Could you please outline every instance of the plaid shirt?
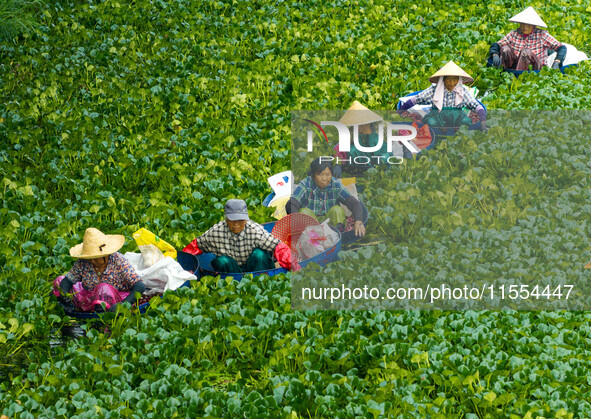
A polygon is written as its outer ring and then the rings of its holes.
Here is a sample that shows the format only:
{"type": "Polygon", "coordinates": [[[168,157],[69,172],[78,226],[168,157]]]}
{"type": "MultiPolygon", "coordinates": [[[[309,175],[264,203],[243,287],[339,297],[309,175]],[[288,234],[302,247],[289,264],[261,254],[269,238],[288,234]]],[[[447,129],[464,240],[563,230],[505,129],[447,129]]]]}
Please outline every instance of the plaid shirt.
{"type": "Polygon", "coordinates": [[[518,56],[524,48],[529,48],[541,61],[545,65],[547,64],[548,50],[558,48],[563,44],[552,37],[549,33],[538,28],[535,28],[533,32],[526,36],[522,33],[520,27],[516,30],[513,30],[498,42],[500,47],[506,46],[510,46],[513,52],[518,56]]]}
{"type": "Polygon", "coordinates": [[[223,255],[234,258],[239,265],[243,266],[256,247],[266,251],[273,252],[276,246],[280,244],[280,240],[275,238],[270,234],[260,225],[252,221],[248,220],[243,231],[238,234],[232,233],[227,225],[226,220],[223,220],[212,227],[197,239],[197,243],[200,249],[204,252],[214,253],[218,256],[223,255]]]}
{"type": "Polygon", "coordinates": [[[100,283],[105,283],[110,285],[119,291],[128,292],[140,279],[130,262],[120,252],[116,252],[109,256],[107,266],[99,279],[90,261],[85,259],[78,259],[66,276],[73,283],[81,282],[85,289],[91,291],[100,283]]]}
{"type": "MultiPolygon", "coordinates": [[[[455,100],[456,92],[444,89],[443,107],[461,108],[465,107],[474,111],[481,106],[463,84],[461,87],[464,93],[462,98],[462,102],[458,105],[455,104],[455,100]]],[[[436,90],[436,84],[432,84],[430,87],[422,91],[415,96],[415,104],[428,105],[432,105],[433,98],[436,90]]]]}
{"type": "Polygon", "coordinates": [[[307,177],[297,186],[293,194],[293,198],[297,199],[302,207],[306,207],[313,211],[318,216],[322,216],[327,214],[331,207],[339,203],[345,203],[345,200],[351,196],[348,190],[341,183],[332,178],[329,185],[325,188],[319,188],[311,178],[307,177]]]}

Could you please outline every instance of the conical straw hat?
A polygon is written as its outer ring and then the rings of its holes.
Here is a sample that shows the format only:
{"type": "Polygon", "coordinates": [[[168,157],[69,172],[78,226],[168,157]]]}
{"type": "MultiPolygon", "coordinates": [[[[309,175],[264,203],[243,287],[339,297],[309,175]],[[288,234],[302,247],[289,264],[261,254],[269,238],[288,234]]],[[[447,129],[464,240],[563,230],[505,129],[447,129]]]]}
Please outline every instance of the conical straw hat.
{"type": "Polygon", "coordinates": [[[339,122],[344,124],[348,126],[370,124],[368,123],[378,122],[383,120],[383,118],[363,105],[359,101],[354,101],[352,105],[342,117],[339,122]]]}
{"type": "Polygon", "coordinates": [[[112,254],[119,250],[123,246],[125,239],[123,235],[106,235],[97,229],[95,228],[88,228],[85,232],[83,242],[75,246],[70,249],[70,256],[82,259],[94,259],[107,256],[112,254]]]}
{"type": "Polygon", "coordinates": [[[429,78],[430,83],[437,83],[439,77],[444,76],[458,76],[463,78],[462,83],[471,83],[474,81],[472,77],[468,75],[468,74],[452,61],[450,61],[429,78]]]}
{"type": "Polygon", "coordinates": [[[545,23],[533,8],[530,6],[523,11],[512,17],[509,21],[511,22],[528,24],[540,27],[547,28],[547,26],[545,23]]]}

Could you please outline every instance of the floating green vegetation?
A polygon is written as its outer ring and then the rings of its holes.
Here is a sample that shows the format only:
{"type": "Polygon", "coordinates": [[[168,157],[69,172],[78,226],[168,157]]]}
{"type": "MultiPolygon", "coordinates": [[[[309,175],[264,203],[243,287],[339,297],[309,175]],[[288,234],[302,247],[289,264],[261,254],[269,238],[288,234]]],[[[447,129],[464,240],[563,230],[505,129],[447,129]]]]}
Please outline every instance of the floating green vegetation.
{"type": "MultiPolygon", "coordinates": [[[[134,251],[130,234],[143,226],[180,248],[221,218],[226,198],[245,198],[254,221],[268,221],[273,211],[260,205],[269,190],[266,177],[289,168],[291,110],[301,109],[346,109],[355,98],[374,109],[393,109],[401,95],[427,87],[427,77],[451,58],[475,78],[485,106],[492,109],[586,109],[591,102],[588,62],[570,70],[566,76],[549,70],[517,78],[483,66],[489,45],[514,27],[506,20],[523,6],[518,2],[434,1],[232,2],[73,0],[46,3],[37,17],[39,24],[27,35],[0,43],[0,226],[3,235],[0,250],[0,413],[12,417],[359,417],[570,418],[591,416],[590,315],[586,312],[337,312],[292,311],[289,276],[262,277],[235,282],[211,278],[154,301],[144,316],[104,314],[98,325],[82,324],[85,336],[50,344],[71,323],[50,293],[52,279],[72,266],[68,250],[90,225],[129,238],[123,251],[134,251]]],[[[406,272],[471,271],[476,263],[491,272],[529,269],[526,262],[535,257],[536,269],[590,277],[578,269],[591,259],[588,139],[574,135],[555,143],[532,144],[518,154],[500,131],[496,142],[478,135],[453,138],[422,158],[392,171],[370,173],[372,183],[392,179],[388,190],[366,189],[363,196],[379,224],[369,224],[369,238],[386,233],[394,259],[406,272]],[[469,250],[479,245],[487,263],[475,262],[469,250]]],[[[586,2],[533,2],[556,38],[588,51],[591,15],[586,2]]]]}

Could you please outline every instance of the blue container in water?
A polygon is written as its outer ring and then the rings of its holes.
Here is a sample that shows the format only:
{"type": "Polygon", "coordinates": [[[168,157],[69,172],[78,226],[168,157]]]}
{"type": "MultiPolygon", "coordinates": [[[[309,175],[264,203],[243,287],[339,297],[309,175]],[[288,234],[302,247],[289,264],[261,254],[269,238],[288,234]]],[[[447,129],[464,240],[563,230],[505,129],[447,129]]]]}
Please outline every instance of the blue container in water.
{"type": "MultiPolygon", "coordinates": [[[[521,70],[507,69],[503,69],[503,71],[510,73],[517,77],[525,72],[527,73],[530,72],[536,73],[540,73],[541,70],[521,70]]],[[[562,66],[558,69],[561,73],[565,74],[565,73],[564,69],[570,67],[574,67],[578,66],[578,62],[574,64],[570,64],[565,66],[562,66]]]]}

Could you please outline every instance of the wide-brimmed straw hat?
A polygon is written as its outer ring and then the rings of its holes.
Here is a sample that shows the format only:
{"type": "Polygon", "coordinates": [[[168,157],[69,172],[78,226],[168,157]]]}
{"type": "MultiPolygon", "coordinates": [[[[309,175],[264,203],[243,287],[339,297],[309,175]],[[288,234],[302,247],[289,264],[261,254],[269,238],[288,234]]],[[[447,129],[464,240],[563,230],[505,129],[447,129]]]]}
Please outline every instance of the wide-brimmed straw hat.
{"type": "Polygon", "coordinates": [[[517,14],[509,19],[510,22],[527,24],[545,28],[548,26],[545,23],[533,8],[530,6],[523,11],[517,14]]]}
{"type": "Polygon", "coordinates": [[[382,121],[383,119],[381,116],[370,110],[359,102],[358,101],[354,101],[350,108],[346,112],[343,116],[339,121],[339,122],[347,126],[362,125],[382,121]]]}
{"type": "Polygon", "coordinates": [[[437,83],[439,77],[444,76],[457,76],[463,78],[462,83],[471,83],[475,80],[470,76],[462,69],[452,61],[450,61],[441,68],[434,74],[428,79],[432,83],[437,83]]]}
{"type": "Polygon", "coordinates": [[[88,228],[85,232],[83,242],[71,248],[70,249],[70,256],[81,259],[94,259],[104,257],[112,254],[119,250],[123,245],[125,241],[125,237],[122,235],[107,235],[95,228],[88,228]]]}

